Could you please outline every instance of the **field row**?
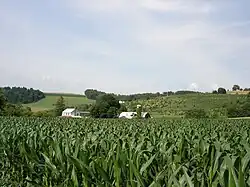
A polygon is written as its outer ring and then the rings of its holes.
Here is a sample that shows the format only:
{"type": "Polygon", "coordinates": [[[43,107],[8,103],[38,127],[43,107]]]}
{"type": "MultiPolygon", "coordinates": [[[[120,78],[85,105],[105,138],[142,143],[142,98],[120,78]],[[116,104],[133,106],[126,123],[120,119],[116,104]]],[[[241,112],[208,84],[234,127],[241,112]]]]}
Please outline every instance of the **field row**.
{"type": "Polygon", "coordinates": [[[250,186],[250,120],[108,120],[43,118],[0,118],[0,186],[101,186],[160,186],[234,186],[239,187],[250,186]]]}

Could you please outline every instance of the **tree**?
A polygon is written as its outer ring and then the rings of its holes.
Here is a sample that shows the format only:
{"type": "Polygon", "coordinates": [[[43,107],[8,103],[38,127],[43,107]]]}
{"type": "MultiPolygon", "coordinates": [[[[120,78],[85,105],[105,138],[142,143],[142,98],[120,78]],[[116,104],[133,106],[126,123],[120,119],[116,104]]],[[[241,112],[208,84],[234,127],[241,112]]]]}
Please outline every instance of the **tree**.
{"type": "Polygon", "coordinates": [[[234,91],[240,90],[240,86],[238,85],[234,85],[232,88],[233,92],[234,91]]]}
{"type": "Polygon", "coordinates": [[[118,114],[119,114],[123,112],[127,112],[128,111],[126,106],[125,105],[121,104],[120,109],[119,107],[118,114]]]}
{"type": "Polygon", "coordinates": [[[30,107],[23,107],[23,106],[19,104],[15,104],[7,103],[5,106],[3,113],[6,116],[32,116],[33,112],[32,112],[30,107]]]}
{"type": "Polygon", "coordinates": [[[0,87],[0,116],[2,114],[4,109],[6,105],[6,99],[4,95],[3,91],[0,87]]]}
{"type": "Polygon", "coordinates": [[[110,107],[108,111],[107,112],[107,118],[113,118],[117,117],[118,111],[116,107],[110,107]]]}
{"type": "Polygon", "coordinates": [[[95,118],[99,118],[100,116],[99,108],[96,104],[94,105],[90,108],[90,115],[95,118]]]}
{"type": "Polygon", "coordinates": [[[222,87],[218,88],[218,94],[226,94],[227,93],[225,88],[220,88],[222,87]]]}
{"type": "Polygon", "coordinates": [[[212,93],[214,94],[218,94],[218,91],[217,90],[213,90],[212,93]]]}
{"type": "Polygon", "coordinates": [[[24,104],[36,102],[44,98],[46,98],[45,97],[44,93],[39,90],[35,90],[32,88],[28,88],[30,89],[23,87],[5,87],[3,88],[4,94],[8,102],[14,104],[24,104]]]}
{"type": "Polygon", "coordinates": [[[57,101],[55,105],[55,115],[57,116],[61,116],[61,115],[63,111],[63,109],[64,111],[66,107],[64,98],[61,96],[60,96],[57,101]]]}
{"type": "Polygon", "coordinates": [[[77,105],[76,108],[81,111],[89,111],[92,105],[90,104],[79,104],[81,105],[77,105]]]}
{"type": "Polygon", "coordinates": [[[115,98],[113,94],[105,94],[97,97],[96,103],[91,107],[90,112],[91,116],[97,118],[113,118],[113,117],[117,116],[118,110],[120,109],[120,105],[119,101],[115,98]]]}
{"type": "Polygon", "coordinates": [[[100,96],[106,94],[105,92],[100,91],[92,89],[87,89],[85,92],[85,96],[89,99],[95,100],[100,96]]]}

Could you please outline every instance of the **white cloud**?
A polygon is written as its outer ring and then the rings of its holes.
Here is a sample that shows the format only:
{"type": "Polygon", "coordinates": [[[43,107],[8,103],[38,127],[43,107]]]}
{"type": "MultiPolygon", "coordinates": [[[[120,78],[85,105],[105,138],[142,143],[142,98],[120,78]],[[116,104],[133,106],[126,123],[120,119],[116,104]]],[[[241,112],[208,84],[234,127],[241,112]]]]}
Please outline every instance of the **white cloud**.
{"type": "Polygon", "coordinates": [[[218,90],[219,86],[218,84],[213,84],[212,86],[212,90],[218,90]]]}
{"type": "MultiPolygon", "coordinates": [[[[4,42],[0,44],[0,48],[8,46],[4,55],[6,61],[19,69],[25,66],[29,67],[26,71],[26,76],[36,77],[32,83],[35,81],[46,89],[57,87],[61,89],[82,91],[87,87],[126,93],[142,91],[166,90],[180,88],[184,88],[191,82],[190,89],[211,89],[211,83],[226,86],[238,81],[244,84],[245,80],[239,78],[239,71],[232,69],[231,61],[233,57],[245,64],[245,70],[250,67],[245,60],[250,57],[246,51],[250,46],[250,37],[240,35],[238,32],[232,32],[233,28],[248,28],[248,21],[242,21],[219,24],[210,19],[210,12],[224,14],[224,7],[213,1],[185,0],[109,0],[105,1],[99,0],[67,0],[61,1],[57,0],[61,11],[65,11],[64,17],[59,22],[56,18],[53,22],[46,20],[49,24],[38,22],[34,19],[32,24],[25,14],[23,18],[21,13],[9,15],[8,9],[0,14],[6,20],[0,22],[8,30],[14,29],[17,33],[19,28],[23,34],[16,36],[18,43],[13,42],[10,35],[5,34],[0,37],[4,42]],[[61,21],[65,27],[59,26],[61,21]],[[70,81],[65,76],[75,80],[70,81]],[[13,21],[8,23],[8,19],[13,21]],[[70,25],[68,29],[65,25],[70,25]]],[[[45,9],[40,16],[44,15],[45,9]]],[[[6,69],[8,65],[3,65],[6,69]]],[[[16,70],[21,77],[21,73],[16,70]]]]}
{"type": "Polygon", "coordinates": [[[213,6],[212,8],[211,2],[196,0],[191,0],[187,1],[181,0],[139,0],[139,5],[149,10],[160,11],[166,12],[169,11],[177,11],[189,13],[207,13],[211,12],[214,8],[213,6]]]}
{"type": "Polygon", "coordinates": [[[44,81],[50,81],[51,80],[51,76],[47,75],[48,76],[43,76],[42,79],[44,81]]]}
{"type": "Polygon", "coordinates": [[[200,88],[199,87],[197,83],[191,83],[188,89],[196,91],[200,88]]]}

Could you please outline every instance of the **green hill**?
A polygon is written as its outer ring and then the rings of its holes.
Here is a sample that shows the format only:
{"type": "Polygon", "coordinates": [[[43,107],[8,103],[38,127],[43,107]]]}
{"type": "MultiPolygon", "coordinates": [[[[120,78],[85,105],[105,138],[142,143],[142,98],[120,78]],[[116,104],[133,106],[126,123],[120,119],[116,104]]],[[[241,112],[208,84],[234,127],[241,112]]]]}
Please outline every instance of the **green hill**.
{"type": "Polygon", "coordinates": [[[31,107],[32,111],[39,111],[53,109],[54,107],[54,105],[59,97],[62,96],[64,97],[67,106],[74,106],[84,104],[89,104],[95,102],[92,100],[87,99],[84,95],[71,94],[59,93],[45,93],[45,98],[37,102],[23,105],[26,106],[31,107]]]}
{"type": "Polygon", "coordinates": [[[136,105],[139,104],[143,105],[144,110],[149,112],[151,113],[153,117],[180,117],[184,115],[185,111],[192,109],[203,109],[207,111],[208,112],[212,110],[216,110],[223,113],[223,109],[227,107],[229,105],[235,103],[239,100],[240,100],[245,96],[241,95],[219,94],[190,94],[188,95],[174,95],[166,97],[160,97],[152,99],[146,100],[140,100],[128,102],[126,103],[127,107],[131,110],[135,110],[136,105]]]}

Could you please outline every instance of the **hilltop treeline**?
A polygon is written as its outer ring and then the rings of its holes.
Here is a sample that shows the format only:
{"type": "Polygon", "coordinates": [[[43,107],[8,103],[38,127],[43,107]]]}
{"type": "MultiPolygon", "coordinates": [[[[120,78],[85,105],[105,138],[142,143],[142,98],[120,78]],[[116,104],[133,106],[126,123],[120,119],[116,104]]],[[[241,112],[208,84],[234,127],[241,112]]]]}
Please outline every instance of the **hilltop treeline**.
{"type": "MultiPolygon", "coordinates": [[[[141,93],[128,95],[124,95],[111,93],[117,100],[126,101],[141,100],[145,100],[152,99],[157,97],[173,95],[181,95],[197,93],[202,93],[200,92],[191,91],[187,90],[183,90],[183,91],[172,92],[172,91],[160,93],[159,92],[155,93],[141,93]]],[[[107,93],[93,89],[87,89],[85,92],[85,96],[89,99],[95,100],[100,96],[106,94],[108,94],[107,93]]]]}
{"type": "Polygon", "coordinates": [[[2,87],[4,95],[5,96],[8,102],[8,103],[15,104],[26,104],[36,102],[44,98],[45,98],[45,96],[43,92],[39,90],[36,90],[32,88],[18,87],[2,87]]]}

